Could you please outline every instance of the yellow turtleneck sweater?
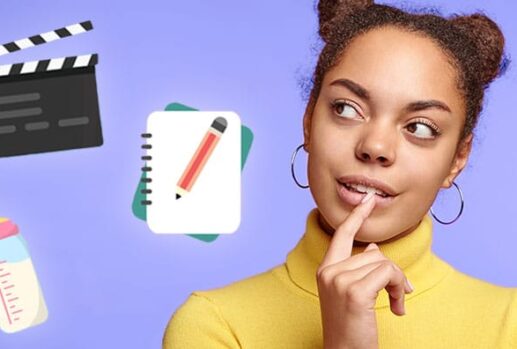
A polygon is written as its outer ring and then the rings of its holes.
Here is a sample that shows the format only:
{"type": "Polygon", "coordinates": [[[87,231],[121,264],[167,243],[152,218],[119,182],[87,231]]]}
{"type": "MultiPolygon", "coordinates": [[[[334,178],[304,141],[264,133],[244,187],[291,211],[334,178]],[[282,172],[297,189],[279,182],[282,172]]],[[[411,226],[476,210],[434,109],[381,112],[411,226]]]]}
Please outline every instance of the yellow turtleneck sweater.
{"type": "MultiPolygon", "coordinates": [[[[174,314],[167,327],[163,343],[163,349],[204,348],[259,348],[263,349],[282,348],[322,348],[322,334],[320,309],[316,281],[316,271],[328,247],[331,237],[326,234],[318,224],[318,211],[315,207],[308,215],[305,234],[294,249],[288,254],[286,262],[267,271],[221,288],[205,291],[193,292],[174,314]]],[[[405,296],[406,315],[399,317],[390,311],[388,292],[384,289],[380,291],[375,306],[377,318],[379,348],[418,349],[436,348],[501,349],[517,348],[517,288],[507,288],[494,285],[459,272],[432,252],[432,219],[427,214],[413,233],[391,242],[378,244],[382,253],[401,267],[415,288],[414,292],[405,296]]],[[[352,255],[363,252],[364,248],[354,246],[352,255]]]]}

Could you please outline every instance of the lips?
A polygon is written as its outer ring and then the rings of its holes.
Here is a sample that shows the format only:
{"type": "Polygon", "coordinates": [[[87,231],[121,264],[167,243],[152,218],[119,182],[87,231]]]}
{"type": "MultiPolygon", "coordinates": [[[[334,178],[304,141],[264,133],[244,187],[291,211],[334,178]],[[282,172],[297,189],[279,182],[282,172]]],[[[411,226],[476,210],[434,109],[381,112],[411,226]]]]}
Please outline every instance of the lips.
{"type": "Polygon", "coordinates": [[[378,196],[387,197],[393,197],[398,195],[396,191],[389,185],[379,180],[374,179],[363,176],[353,175],[355,176],[343,176],[338,179],[338,182],[349,190],[352,191],[356,191],[364,193],[369,189],[371,190],[371,188],[375,189],[378,196]]]}
{"type": "MultiPolygon", "coordinates": [[[[347,208],[351,206],[355,207],[360,204],[362,200],[367,194],[362,193],[352,190],[348,189],[347,186],[339,182],[336,182],[336,186],[338,197],[347,208]]],[[[384,197],[378,194],[374,195],[375,207],[380,208],[388,207],[394,201],[397,196],[390,196],[384,197]]]]}
{"type": "Polygon", "coordinates": [[[365,194],[372,190],[375,191],[376,195],[378,195],[382,197],[386,197],[391,196],[378,189],[370,187],[357,184],[348,184],[344,183],[343,185],[349,190],[351,191],[360,193],[365,194]]]}
{"type": "Polygon", "coordinates": [[[348,208],[359,205],[365,196],[367,191],[375,190],[377,194],[373,196],[376,202],[375,207],[380,209],[389,207],[395,200],[399,194],[395,189],[386,183],[375,179],[357,175],[351,175],[349,176],[343,176],[337,179],[336,186],[338,196],[343,204],[348,208]]]}

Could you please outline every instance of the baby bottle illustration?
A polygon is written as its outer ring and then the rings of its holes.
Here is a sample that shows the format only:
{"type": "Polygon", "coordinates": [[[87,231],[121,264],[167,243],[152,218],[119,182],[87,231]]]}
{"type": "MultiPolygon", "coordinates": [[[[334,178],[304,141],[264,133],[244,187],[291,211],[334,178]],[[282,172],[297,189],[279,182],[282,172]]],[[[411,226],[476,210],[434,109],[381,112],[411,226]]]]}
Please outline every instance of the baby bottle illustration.
{"type": "Polygon", "coordinates": [[[47,319],[47,310],[41,289],[28,251],[26,242],[19,233],[18,226],[10,220],[6,218],[0,218],[0,329],[7,333],[14,333],[42,323],[47,319]]]}

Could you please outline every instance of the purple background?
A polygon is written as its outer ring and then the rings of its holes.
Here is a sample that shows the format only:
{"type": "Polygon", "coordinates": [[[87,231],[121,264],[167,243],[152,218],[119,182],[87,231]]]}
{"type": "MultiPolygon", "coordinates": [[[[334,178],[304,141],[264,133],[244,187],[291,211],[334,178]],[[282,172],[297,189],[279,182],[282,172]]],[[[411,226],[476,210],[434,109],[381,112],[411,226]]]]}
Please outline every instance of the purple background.
{"type": "MultiPolygon", "coordinates": [[[[307,212],[315,205],[309,192],[296,187],[290,176],[289,163],[292,152],[302,141],[302,117],[305,106],[298,80],[310,75],[316,59],[317,31],[313,0],[255,1],[102,1],[0,1],[0,39],[3,43],[91,18],[96,30],[82,35],[1,57],[0,64],[99,52],[97,79],[105,143],[103,147],[0,159],[0,214],[16,221],[28,243],[49,309],[49,319],[44,324],[13,335],[0,333],[0,348],[160,348],[163,331],[172,313],[193,290],[217,287],[263,271],[282,262],[303,234],[307,212]],[[175,101],[203,110],[234,110],[254,133],[254,141],[242,178],[242,224],[237,232],[207,243],[182,235],[157,236],[150,232],[145,223],[131,216],[131,202],[141,166],[140,133],[144,130],[147,115],[175,101]]],[[[469,166],[457,179],[467,200],[463,216],[454,224],[446,227],[435,222],[434,251],[460,271],[502,286],[517,286],[517,228],[509,218],[517,216],[515,176],[517,157],[514,147],[516,123],[515,111],[516,69],[491,85],[469,166]]],[[[517,24],[514,17],[517,5],[507,1],[436,1],[423,3],[440,7],[446,14],[456,11],[468,13],[480,8],[497,21],[506,35],[508,52],[516,56],[517,24]]],[[[454,190],[441,192],[434,211],[443,219],[452,218],[460,206],[454,190]]],[[[304,182],[305,155],[298,157],[300,181],[304,182]]]]}

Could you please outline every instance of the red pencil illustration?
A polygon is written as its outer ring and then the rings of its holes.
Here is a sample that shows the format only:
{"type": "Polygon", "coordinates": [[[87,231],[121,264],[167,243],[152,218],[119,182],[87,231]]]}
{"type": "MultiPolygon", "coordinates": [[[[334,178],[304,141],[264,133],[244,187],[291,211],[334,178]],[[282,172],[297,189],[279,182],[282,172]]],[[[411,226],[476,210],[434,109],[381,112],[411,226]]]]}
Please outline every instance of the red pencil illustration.
{"type": "Polygon", "coordinates": [[[205,134],[197,149],[183,173],[177,184],[176,191],[176,200],[177,200],[189,192],[196,181],[199,175],[225,130],[227,126],[227,120],[222,117],[215,118],[210,127],[205,134]]]}

